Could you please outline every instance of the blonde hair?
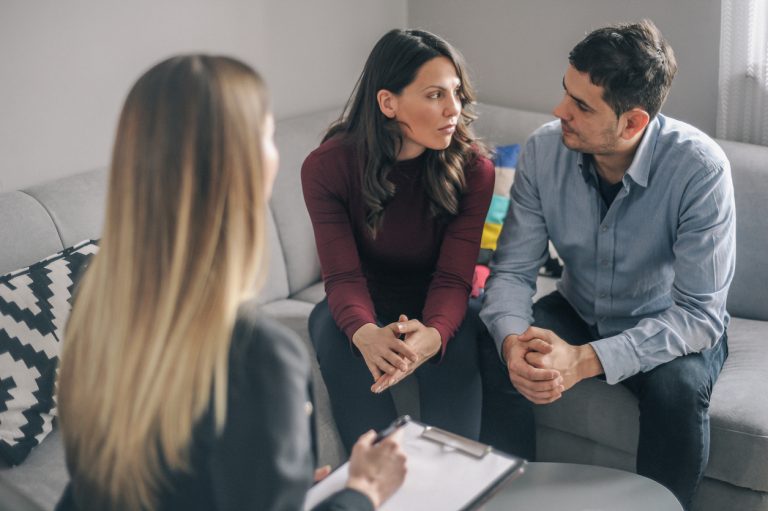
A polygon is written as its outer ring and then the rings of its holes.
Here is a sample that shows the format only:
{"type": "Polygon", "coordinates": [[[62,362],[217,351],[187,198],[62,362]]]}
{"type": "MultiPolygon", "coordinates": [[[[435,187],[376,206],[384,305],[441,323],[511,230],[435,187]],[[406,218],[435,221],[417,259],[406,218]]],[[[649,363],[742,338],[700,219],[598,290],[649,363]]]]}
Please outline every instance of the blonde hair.
{"type": "Polygon", "coordinates": [[[225,421],[230,338],[239,304],[263,280],[266,197],[261,142],[268,109],[263,81],[251,68],[233,59],[198,55],[171,58],[158,64],[141,77],[129,93],[120,117],[112,160],[106,217],[99,251],[81,281],[65,335],[58,385],[59,416],[76,499],[81,509],[151,509],[157,505],[167,470],[190,469],[189,448],[195,423],[212,406],[218,432],[225,421]]]}

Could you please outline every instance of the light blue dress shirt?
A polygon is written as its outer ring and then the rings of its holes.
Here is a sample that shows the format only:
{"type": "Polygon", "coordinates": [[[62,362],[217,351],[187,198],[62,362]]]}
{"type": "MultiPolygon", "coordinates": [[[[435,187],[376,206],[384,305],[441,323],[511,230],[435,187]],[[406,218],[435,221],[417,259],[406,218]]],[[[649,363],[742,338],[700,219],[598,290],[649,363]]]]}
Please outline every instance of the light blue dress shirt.
{"type": "Polygon", "coordinates": [[[559,121],[545,124],[529,138],[517,168],[509,209],[495,255],[481,316],[500,350],[505,336],[524,332],[532,322],[532,301],[538,269],[544,263],[550,239],[564,262],[564,273],[556,287],[587,324],[594,325],[602,338],[591,343],[603,366],[607,382],[612,384],[684,355],[708,349],[718,342],[730,322],[725,303],[735,264],[735,213],[730,165],[723,151],[714,141],[694,127],[659,114],[648,125],[633,160],[622,181],[623,186],[601,220],[604,204],[595,184],[597,177],[590,157],[563,146],[559,121]]]}

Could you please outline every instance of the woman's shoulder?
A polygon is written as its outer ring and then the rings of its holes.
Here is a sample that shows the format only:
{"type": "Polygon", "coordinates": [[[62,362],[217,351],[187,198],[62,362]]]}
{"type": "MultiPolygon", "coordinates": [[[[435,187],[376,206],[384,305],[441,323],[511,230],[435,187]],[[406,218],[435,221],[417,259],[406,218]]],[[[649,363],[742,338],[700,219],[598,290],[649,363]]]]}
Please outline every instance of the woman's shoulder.
{"type": "Polygon", "coordinates": [[[261,313],[256,303],[252,300],[241,304],[233,331],[231,349],[232,361],[246,361],[246,366],[250,363],[256,363],[262,366],[267,363],[277,363],[292,367],[296,370],[309,370],[309,356],[305,344],[294,331],[272,318],[268,317],[261,313]]]}
{"type": "Polygon", "coordinates": [[[342,135],[335,135],[322,143],[308,155],[304,162],[303,169],[308,167],[312,169],[320,167],[325,168],[337,168],[340,163],[351,162],[355,160],[356,150],[353,142],[342,135]]]}
{"type": "Polygon", "coordinates": [[[465,174],[468,181],[477,183],[478,186],[488,186],[493,187],[495,179],[495,167],[493,161],[488,157],[477,147],[473,146],[467,161],[467,171],[465,174]]]}

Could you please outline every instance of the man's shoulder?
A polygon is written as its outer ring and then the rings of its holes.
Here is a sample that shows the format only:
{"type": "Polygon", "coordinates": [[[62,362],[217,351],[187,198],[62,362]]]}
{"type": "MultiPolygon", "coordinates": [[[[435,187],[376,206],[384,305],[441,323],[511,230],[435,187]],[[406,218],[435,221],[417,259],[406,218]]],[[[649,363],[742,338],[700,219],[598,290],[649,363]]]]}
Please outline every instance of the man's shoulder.
{"type": "Polygon", "coordinates": [[[703,171],[722,171],[729,167],[728,160],[724,152],[718,143],[703,131],[688,123],[674,118],[659,114],[659,130],[657,142],[657,148],[662,155],[667,154],[675,158],[679,158],[689,163],[698,163],[703,171]]]}
{"type": "Polygon", "coordinates": [[[527,143],[542,144],[555,144],[564,148],[560,142],[561,140],[561,125],[560,120],[554,120],[544,124],[535,130],[530,136],[527,143]]]}

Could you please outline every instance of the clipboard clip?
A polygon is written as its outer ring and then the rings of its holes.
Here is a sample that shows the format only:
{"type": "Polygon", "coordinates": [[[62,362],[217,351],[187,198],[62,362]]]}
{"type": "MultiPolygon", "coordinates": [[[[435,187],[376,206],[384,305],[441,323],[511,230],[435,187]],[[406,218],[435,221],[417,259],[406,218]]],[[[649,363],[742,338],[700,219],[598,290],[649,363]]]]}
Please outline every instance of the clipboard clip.
{"type": "Polygon", "coordinates": [[[491,446],[464,437],[433,426],[426,426],[420,436],[423,438],[442,445],[444,447],[456,450],[478,459],[484,458],[491,450],[491,446]]]}

